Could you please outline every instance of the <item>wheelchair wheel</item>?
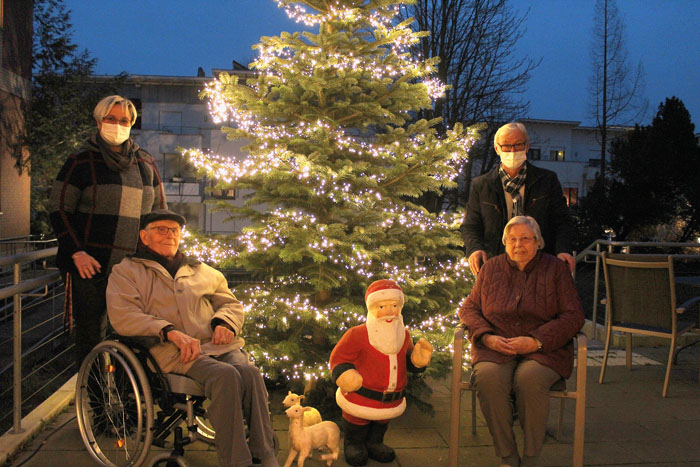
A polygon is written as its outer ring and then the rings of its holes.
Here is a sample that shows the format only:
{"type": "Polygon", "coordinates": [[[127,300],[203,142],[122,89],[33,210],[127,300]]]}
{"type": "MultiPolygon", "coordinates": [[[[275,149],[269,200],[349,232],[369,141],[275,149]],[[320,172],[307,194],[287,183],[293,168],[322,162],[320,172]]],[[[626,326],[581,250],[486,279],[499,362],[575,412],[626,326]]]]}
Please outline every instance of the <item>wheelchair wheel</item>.
{"type": "Polygon", "coordinates": [[[84,444],[95,461],[104,466],[140,466],[147,456],[151,445],[153,433],[154,410],[149,383],[142,367],[135,355],[128,347],[118,341],[102,341],[90,352],[83,362],[79,371],[76,392],[76,409],[79,428],[84,444]]]}

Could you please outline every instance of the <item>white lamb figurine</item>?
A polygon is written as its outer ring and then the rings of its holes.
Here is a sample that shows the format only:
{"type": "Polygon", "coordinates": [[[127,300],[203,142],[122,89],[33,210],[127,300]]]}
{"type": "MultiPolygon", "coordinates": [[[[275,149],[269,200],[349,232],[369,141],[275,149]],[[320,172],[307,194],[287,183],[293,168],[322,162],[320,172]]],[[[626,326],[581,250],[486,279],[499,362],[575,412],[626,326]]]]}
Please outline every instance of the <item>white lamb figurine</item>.
{"type": "MultiPolygon", "coordinates": [[[[321,415],[317,409],[311,407],[307,407],[308,410],[304,412],[303,418],[303,422],[304,426],[310,426],[321,422],[322,420],[321,415]]],[[[287,408],[291,407],[296,404],[300,405],[305,396],[303,395],[300,396],[290,391],[283,401],[283,406],[287,408]]]]}
{"type": "Polygon", "coordinates": [[[302,426],[303,414],[311,408],[296,404],[286,410],[286,414],[290,418],[289,441],[289,455],[283,467],[290,467],[297,454],[299,455],[297,463],[298,467],[303,467],[305,459],[310,456],[313,449],[327,447],[331,453],[321,454],[321,460],[325,460],[328,467],[332,465],[333,461],[338,459],[339,449],[340,431],[337,425],[331,421],[323,421],[312,426],[302,426]]]}

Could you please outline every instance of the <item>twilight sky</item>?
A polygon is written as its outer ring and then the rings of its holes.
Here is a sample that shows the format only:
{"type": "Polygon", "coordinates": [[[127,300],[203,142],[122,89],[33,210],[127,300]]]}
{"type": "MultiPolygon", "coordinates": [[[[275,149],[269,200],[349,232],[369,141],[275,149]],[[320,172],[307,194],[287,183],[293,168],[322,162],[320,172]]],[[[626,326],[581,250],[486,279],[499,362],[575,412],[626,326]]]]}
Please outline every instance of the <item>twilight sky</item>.
{"type": "MultiPolygon", "coordinates": [[[[124,71],[135,74],[194,76],[200,65],[209,76],[212,68],[230,68],[232,59],[247,65],[256,55],[251,46],[259,41],[260,36],[301,29],[271,0],[121,0],[117,2],[95,2],[88,0],[64,0],[70,10],[74,33],[73,41],[98,59],[96,74],[114,74],[124,71]]],[[[529,9],[524,36],[518,46],[518,52],[543,61],[532,75],[525,97],[531,101],[530,118],[570,120],[591,124],[586,105],[588,99],[587,86],[590,73],[589,53],[592,39],[594,0],[512,0],[513,7],[521,13],[529,9]]],[[[648,116],[639,123],[649,124],[659,105],[666,97],[677,96],[685,103],[696,126],[696,132],[700,131],[700,30],[697,24],[700,13],[700,0],[618,0],[618,7],[625,23],[628,56],[633,67],[641,60],[646,72],[646,96],[650,103],[648,116]]]]}

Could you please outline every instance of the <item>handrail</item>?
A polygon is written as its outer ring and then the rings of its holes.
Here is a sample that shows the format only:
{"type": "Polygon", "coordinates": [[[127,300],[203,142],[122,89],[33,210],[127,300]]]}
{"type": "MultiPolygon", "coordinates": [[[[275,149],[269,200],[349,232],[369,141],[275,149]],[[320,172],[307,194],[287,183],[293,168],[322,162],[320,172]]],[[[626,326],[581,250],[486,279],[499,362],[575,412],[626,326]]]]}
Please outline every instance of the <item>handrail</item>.
{"type": "Polygon", "coordinates": [[[0,299],[13,297],[13,417],[13,433],[17,434],[22,432],[21,421],[22,412],[21,408],[22,402],[22,327],[21,323],[22,315],[21,295],[46,285],[59,279],[60,275],[58,271],[53,271],[35,278],[23,281],[21,279],[21,264],[55,256],[58,248],[53,248],[22,253],[0,258],[0,266],[13,265],[14,273],[13,285],[0,289],[0,299]]]}
{"type": "MultiPolygon", "coordinates": [[[[602,246],[609,252],[612,252],[613,247],[620,247],[624,253],[631,254],[633,247],[672,248],[689,248],[700,249],[700,243],[696,242],[666,242],[620,241],[599,239],[592,242],[579,253],[575,257],[576,263],[583,262],[590,256],[595,256],[595,269],[593,298],[592,309],[593,339],[597,339],[597,315],[599,288],[600,270],[600,265],[602,254],[602,246]]],[[[676,259],[689,259],[700,260],[700,250],[698,254],[676,253],[665,254],[665,256],[670,256],[676,259]]]]}
{"type": "Polygon", "coordinates": [[[54,237],[48,238],[43,238],[43,236],[38,236],[39,238],[32,239],[37,235],[25,235],[21,236],[0,238],[0,244],[13,243],[13,242],[34,243],[40,244],[41,243],[54,243],[58,240],[54,237]]]}
{"type": "Polygon", "coordinates": [[[26,252],[4,257],[0,257],[0,267],[15,264],[33,261],[45,258],[52,257],[56,256],[58,249],[57,247],[53,247],[47,249],[37,250],[29,252],[26,252]]]}
{"type": "Polygon", "coordinates": [[[49,273],[29,280],[23,281],[17,284],[0,289],[0,300],[25,293],[47,285],[60,279],[60,273],[57,271],[53,271],[49,273]]]}

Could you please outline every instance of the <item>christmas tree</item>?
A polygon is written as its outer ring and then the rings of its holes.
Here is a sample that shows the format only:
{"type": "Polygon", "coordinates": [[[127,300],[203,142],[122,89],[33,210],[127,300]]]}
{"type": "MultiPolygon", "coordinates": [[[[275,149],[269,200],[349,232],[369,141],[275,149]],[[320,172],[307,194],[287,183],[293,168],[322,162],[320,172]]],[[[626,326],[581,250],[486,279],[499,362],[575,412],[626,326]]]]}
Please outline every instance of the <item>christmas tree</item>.
{"type": "Polygon", "coordinates": [[[436,60],[414,61],[407,50],[421,36],[408,28],[409,22],[397,23],[399,0],[275,0],[290,16],[318,32],[284,33],[277,37],[261,37],[258,59],[251,65],[257,76],[244,82],[223,73],[204,90],[214,120],[236,124],[224,130],[230,139],[246,139],[247,159],[240,161],[192,149],[183,153],[205,175],[218,181],[217,189],[249,190],[244,207],[221,206],[235,216],[253,221],[231,244],[190,240],[190,251],[224,265],[236,265],[265,279],[263,284],[236,288],[235,294],[246,305],[246,347],[269,378],[305,383],[329,376],[327,361],[331,350],[345,330],[365,320],[364,290],[375,279],[390,278],[401,284],[406,296],[403,318],[415,337],[425,336],[436,348],[431,369],[443,373],[448,367],[457,307],[471,288],[458,227],[462,219],[459,213],[430,213],[415,202],[420,195],[453,187],[477,133],[460,125],[440,135],[435,128],[439,121],[418,120],[417,115],[443,93],[445,87],[432,78],[436,60]]]}

